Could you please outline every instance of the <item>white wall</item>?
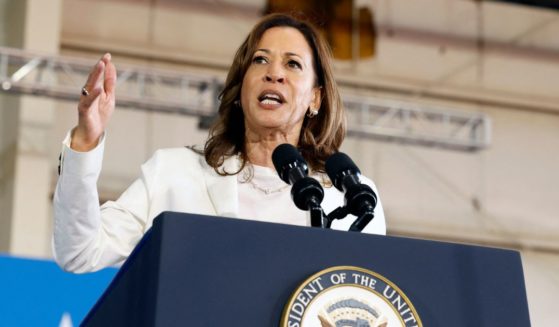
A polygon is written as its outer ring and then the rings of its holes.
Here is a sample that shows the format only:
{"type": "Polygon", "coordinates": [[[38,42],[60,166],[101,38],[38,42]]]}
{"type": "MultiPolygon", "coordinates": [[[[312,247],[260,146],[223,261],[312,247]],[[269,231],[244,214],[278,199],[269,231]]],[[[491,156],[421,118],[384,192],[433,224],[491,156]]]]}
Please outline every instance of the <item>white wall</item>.
{"type": "MultiPolygon", "coordinates": [[[[49,149],[49,141],[54,119],[54,100],[27,96],[14,96],[2,94],[0,100],[2,124],[1,132],[4,138],[0,143],[3,161],[0,173],[0,199],[3,214],[1,220],[3,227],[0,236],[0,251],[6,251],[14,254],[32,256],[49,256],[50,232],[51,228],[50,197],[52,164],[49,149]]],[[[59,48],[61,17],[61,1],[53,0],[46,2],[38,0],[27,0],[25,1],[3,1],[0,5],[2,12],[1,16],[5,18],[0,25],[2,40],[7,45],[56,55],[59,48]]]]}

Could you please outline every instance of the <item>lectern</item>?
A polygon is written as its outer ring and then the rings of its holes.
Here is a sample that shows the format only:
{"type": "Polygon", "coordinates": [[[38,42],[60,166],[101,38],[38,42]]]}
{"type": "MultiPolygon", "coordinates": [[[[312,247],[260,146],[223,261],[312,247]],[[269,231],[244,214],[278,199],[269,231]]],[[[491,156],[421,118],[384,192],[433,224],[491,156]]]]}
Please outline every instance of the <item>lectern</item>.
{"type": "Polygon", "coordinates": [[[521,260],[518,252],[507,250],[404,238],[355,233],[180,213],[166,212],[159,216],[115,277],[113,281],[81,324],[85,326],[279,326],[283,312],[293,293],[308,277],[322,270],[336,266],[354,266],[373,271],[385,277],[398,286],[413,304],[423,326],[431,327],[516,326],[530,326],[521,260]]]}

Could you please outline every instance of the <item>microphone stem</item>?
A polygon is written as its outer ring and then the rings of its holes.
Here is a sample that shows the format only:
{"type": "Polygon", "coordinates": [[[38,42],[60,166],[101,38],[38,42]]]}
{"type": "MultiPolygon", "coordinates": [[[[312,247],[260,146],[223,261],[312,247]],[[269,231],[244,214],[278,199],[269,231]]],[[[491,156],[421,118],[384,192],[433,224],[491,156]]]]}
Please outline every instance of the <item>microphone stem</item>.
{"type": "Polygon", "coordinates": [[[366,226],[374,217],[374,208],[370,205],[365,205],[363,209],[362,207],[362,212],[355,221],[350,227],[349,231],[352,231],[361,232],[366,226]]]}
{"type": "Polygon", "coordinates": [[[316,198],[314,196],[309,199],[309,207],[311,218],[311,226],[314,227],[321,227],[326,228],[323,223],[324,221],[324,213],[322,208],[316,198]]]}

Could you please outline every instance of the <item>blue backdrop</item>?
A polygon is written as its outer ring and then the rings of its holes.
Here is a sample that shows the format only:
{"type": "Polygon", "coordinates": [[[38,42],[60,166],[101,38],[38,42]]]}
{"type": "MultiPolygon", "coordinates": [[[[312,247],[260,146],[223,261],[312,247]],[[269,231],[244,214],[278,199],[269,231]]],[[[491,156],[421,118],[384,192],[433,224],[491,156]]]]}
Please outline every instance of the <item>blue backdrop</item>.
{"type": "Polygon", "coordinates": [[[18,258],[0,254],[0,326],[6,327],[41,326],[63,327],[78,326],[89,310],[101,295],[117,272],[116,268],[109,268],[98,272],[85,274],[75,274],[63,272],[53,261],[18,258]]]}

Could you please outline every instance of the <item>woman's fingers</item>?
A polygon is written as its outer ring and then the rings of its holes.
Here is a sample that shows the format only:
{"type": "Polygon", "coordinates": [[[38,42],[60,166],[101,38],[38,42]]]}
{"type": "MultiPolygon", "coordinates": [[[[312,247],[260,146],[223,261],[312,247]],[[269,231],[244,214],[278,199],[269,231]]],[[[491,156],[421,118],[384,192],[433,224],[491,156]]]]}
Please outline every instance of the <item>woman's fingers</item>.
{"type": "Polygon", "coordinates": [[[99,62],[97,62],[91,69],[89,73],[88,77],[85,84],[84,83],[84,87],[88,92],[91,88],[91,87],[93,84],[97,74],[99,73],[100,67],[99,62]]]}
{"type": "Polygon", "coordinates": [[[115,101],[116,73],[116,69],[114,65],[111,61],[111,55],[107,53],[93,66],[84,87],[88,94],[81,97],[78,106],[78,110],[79,116],[78,121],[78,125],[75,129],[72,138],[71,147],[76,150],[83,151],[87,151],[95,147],[107,124],[114,109],[115,101]]]}
{"type": "Polygon", "coordinates": [[[114,65],[111,61],[111,54],[107,54],[102,58],[105,64],[104,79],[104,89],[108,97],[114,98],[117,76],[116,69],[114,65]]]}
{"type": "Polygon", "coordinates": [[[101,88],[94,88],[90,90],[88,95],[81,98],[79,104],[79,108],[85,110],[89,109],[93,103],[100,96],[103,91],[101,88]]]}
{"type": "Polygon", "coordinates": [[[99,71],[96,71],[96,75],[93,81],[94,83],[91,90],[100,88],[99,89],[103,90],[103,86],[104,74],[106,67],[106,63],[102,60],[101,59],[98,63],[99,67],[99,71]]]}
{"type": "Polygon", "coordinates": [[[91,94],[92,89],[95,88],[96,84],[97,84],[99,79],[103,74],[105,63],[101,60],[100,60],[93,66],[91,70],[87,80],[84,86],[85,89],[91,94]]]}
{"type": "Polygon", "coordinates": [[[116,69],[114,65],[111,61],[111,55],[107,52],[92,68],[84,87],[87,92],[80,100],[80,107],[85,109],[90,107],[100,95],[104,95],[114,101],[114,93],[116,85],[116,69]]]}
{"type": "MultiPolygon", "coordinates": [[[[89,75],[84,87],[88,94],[84,96],[90,101],[86,101],[85,103],[91,104],[97,97],[105,91],[105,82],[107,65],[110,65],[113,72],[112,74],[116,73],[114,66],[111,62],[111,55],[107,52],[92,68],[89,75]]],[[[116,76],[115,74],[114,80],[116,80],[116,76]]]]}

